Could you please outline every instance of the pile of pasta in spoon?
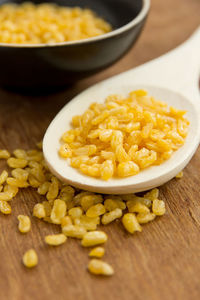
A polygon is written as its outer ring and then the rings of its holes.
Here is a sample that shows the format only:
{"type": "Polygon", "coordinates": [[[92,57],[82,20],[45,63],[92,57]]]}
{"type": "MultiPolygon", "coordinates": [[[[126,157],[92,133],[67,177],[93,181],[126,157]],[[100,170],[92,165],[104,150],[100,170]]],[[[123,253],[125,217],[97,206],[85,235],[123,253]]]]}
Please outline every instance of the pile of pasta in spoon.
{"type": "Polygon", "coordinates": [[[106,98],[104,103],[92,103],[89,107],[83,114],[72,117],[72,129],[68,130],[62,135],[59,153],[62,158],[70,160],[69,162],[72,167],[77,169],[85,175],[98,178],[105,180],[112,178],[122,178],[135,175],[144,169],[152,166],[161,164],[172,156],[173,152],[180,148],[184,144],[188,131],[189,122],[184,116],[187,111],[179,110],[173,107],[168,107],[167,103],[155,99],[143,90],[131,91],[128,96],[114,95],[110,95],[106,98]]]}

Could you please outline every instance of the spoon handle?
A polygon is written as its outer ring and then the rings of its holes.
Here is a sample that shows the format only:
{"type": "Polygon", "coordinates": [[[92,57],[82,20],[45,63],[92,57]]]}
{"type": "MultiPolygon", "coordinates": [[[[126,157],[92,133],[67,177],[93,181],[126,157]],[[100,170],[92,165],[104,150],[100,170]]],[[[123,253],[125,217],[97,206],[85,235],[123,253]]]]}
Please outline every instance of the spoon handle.
{"type": "Polygon", "coordinates": [[[145,84],[163,87],[170,89],[183,94],[193,101],[199,100],[199,91],[198,87],[199,85],[200,63],[200,26],[188,40],[173,50],[165,54],[160,57],[124,73],[124,74],[119,75],[119,80],[127,82],[127,81],[134,82],[137,84],[145,84]]]}
{"type": "MultiPolygon", "coordinates": [[[[161,59],[160,63],[162,63],[163,71],[167,73],[170,77],[169,81],[170,85],[169,87],[177,91],[188,94],[188,96],[191,96],[191,92],[196,94],[198,90],[200,70],[200,26],[188,40],[178,47],[160,58],[161,59]]],[[[198,95],[199,98],[199,92],[198,95]]]]}

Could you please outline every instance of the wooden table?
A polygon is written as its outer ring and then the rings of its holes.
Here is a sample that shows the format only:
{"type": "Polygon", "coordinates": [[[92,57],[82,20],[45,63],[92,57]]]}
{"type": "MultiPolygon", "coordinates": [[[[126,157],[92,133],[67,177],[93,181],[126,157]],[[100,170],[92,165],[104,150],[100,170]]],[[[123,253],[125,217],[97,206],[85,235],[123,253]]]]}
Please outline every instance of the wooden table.
{"type": "MultiPolygon", "coordinates": [[[[69,239],[67,244],[53,249],[44,245],[43,239],[46,234],[56,232],[55,225],[45,224],[41,221],[32,218],[32,229],[29,234],[23,235],[18,232],[16,215],[21,214],[27,214],[31,216],[33,205],[41,199],[36,192],[30,189],[22,190],[12,203],[13,212],[11,216],[0,215],[0,300],[7,300],[58,300],[94,300],[108,299],[145,300],[196,300],[200,299],[200,194],[199,190],[200,182],[200,152],[199,149],[183,173],[184,177],[180,180],[172,180],[161,187],[161,198],[166,201],[167,209],[166,215],[145,226],[142,233],[131,235],[126,234],[119,224],[112,224],[106,228],[109,238],[106,248],[105,260],[111,263],[115,270],[115,276],[108,278],[101,278],[90,275],[86,270],[88,261],[87,250],[81,248],[79,242],[69,239]],[[39,255],[39,265],[34,269],[28,270],[21,264],[21,258],[24,252],[31,247],[35,248],[39,255]]],[[[106,78],[143,63],[168,51],[183,42],[199,24],[200,18],[200,0],[152,0],[151,12],[146,26],[136,46],[120,61],[110,68],[59,93],[44,97],[24,96],[0,89],[0,148],[6,148],[11,151],[16,148],[27,148],[34,147],[36,141],[41,140],[50,121],[63,105],[75,95],[92,84],[106,78]]],[[[5,167],[1,161],[0,167],[5,167]]]]}

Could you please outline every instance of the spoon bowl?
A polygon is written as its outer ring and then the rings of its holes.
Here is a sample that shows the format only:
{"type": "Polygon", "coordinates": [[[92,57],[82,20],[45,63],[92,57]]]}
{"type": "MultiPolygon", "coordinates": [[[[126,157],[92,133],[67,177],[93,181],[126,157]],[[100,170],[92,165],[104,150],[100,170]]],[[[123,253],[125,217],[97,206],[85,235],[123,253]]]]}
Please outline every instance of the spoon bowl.
{"type": "Polygon", "coordinates": [[[198,146],[200,139],[200,100],[198,88],[198,79],[200,64],[200,58],[198,54],[194,56],[199,39],[200,31],[198,30],[187,42],[168,54],[144,65],[101,82],[86,90],[77,96],[61,110],[52,122],[46,132],[43,143],[44,156],[51,171],[61,180],[79,188],[95,192],[111,194],[121,194],[144,191],[163,184],[172,178],[185,167],[193,155],[198,146]],[[105,97],[110,94],[118,94],[127,95],[129,92],[139,88],[145,89],[151,95],[157,99],[164,101],[169,105],[187,111],[186,118],[190,121],[189,132],[184,145],[181,148],[174,152],[171,158],[158,166],[153,166],[143,170],[137,175],[121,179],[113,179],[106,181],[86,176],[82,174],[76,169],[72,168],[67,162],[59,157],[58,152],[60,145],[60,137],[62,133],[69,129],[72,116],[78,114],[82,114],[89,105],[93,102],[104,102],[105,97]],[[196,59],[190,61],[187,68],[183,62],[189,53],[196,59]],[[174,74],[165,72],[166,68],[172,69],[174,74]],[[175,61],[177,65],[175,70],[172,66],[175,61]],[[189,77],[187,72],[183,73],[185,67],[189,72],[189,77]]]}

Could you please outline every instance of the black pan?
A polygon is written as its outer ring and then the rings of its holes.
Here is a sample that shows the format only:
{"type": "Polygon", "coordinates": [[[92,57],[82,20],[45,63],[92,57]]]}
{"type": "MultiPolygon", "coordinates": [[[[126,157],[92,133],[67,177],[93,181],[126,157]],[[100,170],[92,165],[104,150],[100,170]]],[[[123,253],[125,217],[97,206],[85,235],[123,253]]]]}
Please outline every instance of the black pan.
{"type": "MultiPolygon", "coordinates": [[[[111,65],[125,54],[135,42],[141,31],[146,19],[149,10],[150,0],[54,0],[56,1],[48,0],[49,3],[56,3],[63,6],[78,6],[84,8],[90,8],[110,23],[114,29],[112,32],[96,37],[84,40],[60,43],[48,45],[49,44],[37,44],[31,45],[27,44],[6,44],[0,43],[0,85],[8,87],[56,87],[63,86],[95,73],[111,65]]],[[[2,0],[0,4],[11,2],[22,3],[23,1],[18,0],[10,1],[2,0]]],[[[37,4],[43,2],[36,0],[32,2],[37,4]]]]}

